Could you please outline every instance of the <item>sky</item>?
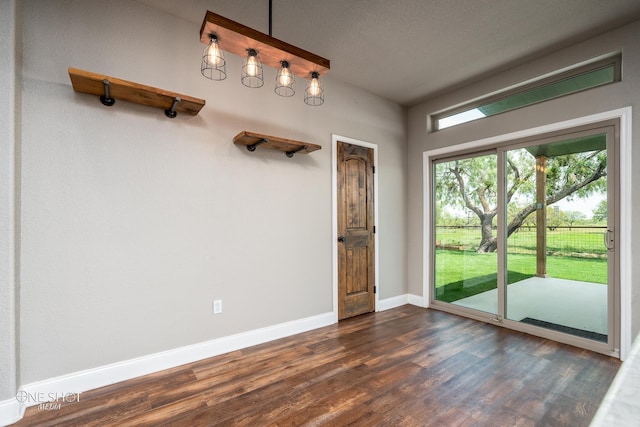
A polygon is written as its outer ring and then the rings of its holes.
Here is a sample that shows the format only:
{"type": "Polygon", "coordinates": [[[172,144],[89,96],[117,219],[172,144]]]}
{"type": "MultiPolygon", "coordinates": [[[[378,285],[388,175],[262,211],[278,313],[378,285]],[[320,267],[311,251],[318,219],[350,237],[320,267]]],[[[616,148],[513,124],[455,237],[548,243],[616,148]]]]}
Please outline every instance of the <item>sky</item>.
{"type": "Polygon", "coordinates": [[[583,199],[575,197],[574,199],[570,201],[566,199],[566,198],[552,205],[553,206],[559,206],[561,211],[567,212],[568,211],[578,211],[583,213],[587,218],[591,218],[594,210],[600,201],[606,199],[606,194],[599,194],[597,195],[593,195],[587,199],[583,199]]]}

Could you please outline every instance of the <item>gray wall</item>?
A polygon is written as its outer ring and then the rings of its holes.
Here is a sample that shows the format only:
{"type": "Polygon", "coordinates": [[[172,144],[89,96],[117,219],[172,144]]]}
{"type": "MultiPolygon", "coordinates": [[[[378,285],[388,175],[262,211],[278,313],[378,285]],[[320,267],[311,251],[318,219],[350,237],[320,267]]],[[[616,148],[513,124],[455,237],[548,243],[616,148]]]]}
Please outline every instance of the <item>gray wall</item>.
{"type": "Polygon", "coordinates": [[[20,80],[19,76],[20,62],[20,1],[0,1],[0,210],[0,380],[0,401],[15,396],[17,377],[16,352],[17,334],[16,316],[17,296],[17,264],[15,236],[18,228],[16,214],[17,205],[16,194],[16,181],[18,168],[16,164],[19,130],[20,80]]]}
{"type": "MultiPolygon", "coordinates": [[[[408,116],[409,150],[409,240],[409,293],[422,296],[423,274],[422,256],[423,208],[423,152],[430,150],[522,130],[628,106],[633,106],[633,129],[640,129],[640,120],[637,109],[640,98],[640,52],[637,48],[637,42],[640,38],[640,21],[624,27],[502,73],[411,108],[408,116]],[[623,81],[618,83],[557,99],[488,118],[432,133],[427,130],[427,116],[443,109],[568,66],[621,49],[623,50],[623,81]]],[[[632,294],[632,333],[634,337],[640,330],[640,287],[634,279],[632,294]]],[[[640,179],[640,173],[634,166],[640,163],[640,150],[633,150],[633,176],[625,176],[620,179],[636,182],[640,179]]],[[[633,185],[633,209],[640,209],[640,186],[633,185]]],[[[633,254],[640,236],[640,229],[632,228],[633,254]]],[[[638,132],[634,133],[633,143],[638,143],[638,132]]],[[[634,255],[633,264],[640,261],[640,256],[634,255]]]]}
{"type": "Polygon", "coordinates": [[[299,80],[293,100],[273,94],[274,70],[265,68],[265,87],[255,90],[243,87],[239,80],[240,58],[227,54],[229,78],[219,83],[202,78],[198,67],[204,45],[199,42],[200,23],[190,23],[133,1],[68,0],[64,1],[24,1],[24,45],[22,125],[22,220],[21,243],[20,371],[23,384],[332,311],[331,133],[379,144],[380,297],[384,298],[406,294],[406,111],[392,103],[326,76],[326,103],[317,109],[303,104],[304,81],[299,80]],[[207,104],[198,116],[169,119],[159,110],[118,101],[111,109],[101,105],[97,97],[73,92],[67,72],[72,66],[206,99],[207,104]],[[234,136],[242,129],[322,144],[323,150],[289,159],[280,152],[262,150],[252,153],[231,143],[234,136]],[[212,316],[212,299],[223,299],[223,315],[212,316]]]}

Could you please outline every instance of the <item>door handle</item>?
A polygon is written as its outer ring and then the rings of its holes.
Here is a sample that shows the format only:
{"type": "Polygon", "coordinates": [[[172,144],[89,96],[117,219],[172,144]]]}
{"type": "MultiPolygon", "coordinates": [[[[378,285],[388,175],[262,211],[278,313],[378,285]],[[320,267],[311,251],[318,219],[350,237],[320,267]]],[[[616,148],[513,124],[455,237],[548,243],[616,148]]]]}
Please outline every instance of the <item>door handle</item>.
{"type": "Polygon", "coordinates": [[[346,239],[345,238],[344,236],[339,236],[337,240],[339,241],[337,242],[344,243],[346,239]]]}
{"type": "Polygon", "coordinates": [[[608,251],[609,250],[613,250],[615,242],[614,237],[614,232],[611,230],[607,230],[607,231],[603,233],[604,237],[604,244],[608,251]]]}

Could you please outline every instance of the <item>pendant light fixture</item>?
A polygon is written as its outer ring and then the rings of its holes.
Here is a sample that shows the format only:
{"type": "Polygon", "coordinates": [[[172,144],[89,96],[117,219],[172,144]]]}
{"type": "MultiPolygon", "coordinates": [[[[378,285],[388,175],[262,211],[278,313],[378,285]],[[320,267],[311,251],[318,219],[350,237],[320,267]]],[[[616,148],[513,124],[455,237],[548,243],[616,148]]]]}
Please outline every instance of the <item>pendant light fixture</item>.
{"type": "Polygon", "coordinates": [[[258,57],[258,52],[254,49],[247,49],[247,56],[243,59],[241,78],[242,84],[251,88],[258,88],[264,85],[263,74],[263,68],[259,58],[258,57]]]}
{"type": "Polygon", "coordinates": [[[281,96],[290,97],[294,95],[295,76],[309,80],[305,91],[304,102],[309,105],[316,106],[322,105],[324,101],[324,91],[318,78],[328,72],[330,68],[329,60],[282,41],[271,36],[271,0],[269,0],[269,35],[263,33],[209,11],[205,14],[200,33],[200,41],[208,45],[202,58],[201,71],[204,76],[213,80],[222,80],[226,77],[225,62],[222,50],[243,57],[241,80],[243,85],[254,88],[263,87],[263,63],[278,70],[276,78],[275,93],[281,96]]]}
{"type": "Polygon", "coordinates": [[[225,61],[223,52],[219,46],[217,36],[214,34],[209,34],[210,40],[209,44],[205,49],[203,53],[201,65],[201,71],[202,75],[211,80],[224,80],[226,77],[225,61]]]}
{"type": "Polygon", "coordinates": [[[280,96],[287,97],[293,96],[295,94],[294,85],[295,81],[294,76],[289,69],[289,65],[288,61],[281,61],[281,67],[278,72],[276,79],[275,93],[280,96]]]}
{"type": "Polygon", "coordinates": [[[318,106],[324,104],[324,91],[320,82],[318,73],[314,71],[315,72],[311,72],[311,77],[309,81],[305,90],[304,102],[308,105],[314,106],[318,106]]]}

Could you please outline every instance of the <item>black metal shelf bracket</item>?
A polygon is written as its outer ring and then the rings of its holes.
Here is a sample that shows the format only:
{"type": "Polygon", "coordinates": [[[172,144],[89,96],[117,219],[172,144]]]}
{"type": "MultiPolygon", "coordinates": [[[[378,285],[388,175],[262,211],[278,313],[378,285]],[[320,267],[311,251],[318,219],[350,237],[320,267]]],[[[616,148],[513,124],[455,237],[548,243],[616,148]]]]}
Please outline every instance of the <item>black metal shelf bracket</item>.
{"type": "Polygon", "coordinates": [[[100,100],[102,104],[106,106],[110,106],[114,105],[115,101],[115,99],[110,96],[110,83],[108,79],[103,79],[104,95],[100,96],[100,100]]]}
{"type": "Polygon", "coordinates": [[[269,142],[269,139],[265,138],[262,139],[250,145],[247,145],[247,150],[251,152],[254,152],[259,145],[269,142]]]}
{"type": "Polygon", "coordinates": [[[181,102],[181,98],[177,96],[176,96],[170,108],[165,110],[165,115],[170,118],[174,118],[177,116],[177,112],[175,110],[176,107],[179,102],[181,102]]]}
{"type": "Polygon", "coordinates": [[[292,158],[294,155],[294,154],[307,149],[308,147],[307,148],[306,144],[295,149],[294,150],[288,151],[285,153],[288,158],[292,158]]]}

